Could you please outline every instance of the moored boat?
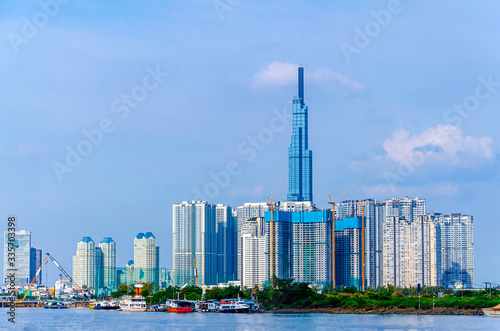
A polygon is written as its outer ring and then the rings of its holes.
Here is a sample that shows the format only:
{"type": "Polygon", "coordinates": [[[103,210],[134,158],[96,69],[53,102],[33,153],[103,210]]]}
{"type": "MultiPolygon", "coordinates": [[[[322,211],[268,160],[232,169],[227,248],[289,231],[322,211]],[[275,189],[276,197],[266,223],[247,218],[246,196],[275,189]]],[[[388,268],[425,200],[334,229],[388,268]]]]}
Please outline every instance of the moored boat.
{"type": "Polygon", "coordinates": [[[167,301],[166,308],[167,306],[167,311],[173,313],[188,313],[193,312],[193,310],[192,303],[188,301],[178,300],[175,300],[171,301],[167,301]]]}
{"type": "Polygon", "coordinates": [[[490,308],[483,308],[484,316],[491,317],[500,317],[500,305],[497,305],[497,306],[490,308]]]}
{"type": "Polygon", "coordinates": [[[231,300],[221,301],[220,307],[219,308],[219,312],[224,313],[249,313],[250,311],[249,305],[243,300],[239,299],[235,300],[231,300]]]}
{"type": "Polygon", "coordinates": [[[43,307],[46,309],[65,309],[69,308],[64,302],[56,301],[48,301],[50,302],[46,302],[43,307]]]}
{"type": "Polygon", "coordinates": [[[120,309],[121,311],[130,312],[142,312],[146,311],[146,302],[145,302],[143,297],[138,295],[139,296],[131,297],[126,297],[121,300],[119,304],[120,309]]]}

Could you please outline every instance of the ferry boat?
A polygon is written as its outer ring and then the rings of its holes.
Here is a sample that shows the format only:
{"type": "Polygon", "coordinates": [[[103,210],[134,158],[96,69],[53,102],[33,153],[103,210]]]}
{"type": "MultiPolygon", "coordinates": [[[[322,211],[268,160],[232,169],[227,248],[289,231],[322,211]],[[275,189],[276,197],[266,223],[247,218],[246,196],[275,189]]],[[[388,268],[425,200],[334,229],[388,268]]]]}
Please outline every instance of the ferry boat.
{"type": "Polygon", "coordinates": [[[42,306],[46,309],[66,309],[70,308],[63,302],[57,301],[48,301],[50,302],[45,302],[44,306],[42,306]]]}
{"type": "Polygon", "coordinates": [[[192,303],[188,301],[178,300],[174,300],[172,301],[167,301],[167,310],[168,312],[177,313],[188,313],[193,312],[193,310],[192,303]]]}
{"type": "Polygon", "coordinates": [[[500,305],[497,305],[497,306],[490,308],[483,308],[484,316],[489,317],[500,317],[500,305]]]}
{"type": "Polygon", "coordinates": [[[243,300],[239,299],[237,300],[225,301],[221,301],[220,307],[219,308],[219,312],[224,313],[249,313],[250,311],[249,305],[243,300]]]}
{"type": "Polygon", "coordinates": [[[146,302],[145,302],[143,297],[141,296],[136,296],[134,297],[126,297],[121,300],[119,304],[120,309],[121,311],[132,312],[142,312],[146,311],[146,302]]]}

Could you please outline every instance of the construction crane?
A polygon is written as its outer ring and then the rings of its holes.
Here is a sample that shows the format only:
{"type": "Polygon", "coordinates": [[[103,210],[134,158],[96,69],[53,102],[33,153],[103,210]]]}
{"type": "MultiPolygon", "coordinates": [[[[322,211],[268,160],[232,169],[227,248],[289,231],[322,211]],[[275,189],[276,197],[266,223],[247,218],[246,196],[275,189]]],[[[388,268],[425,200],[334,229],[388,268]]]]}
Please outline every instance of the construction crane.
{"type": "Polygon", "coordinates": [[[47,256],[42,262],[38,269],[29,286],[22,300],[23,301],[25,300],[27,296],[35,282],[42,269],[42,268],[45,263],[47,259],[47,256]]]}
{"type": "Polygon", "coordinates": [[[45,254],[54,262],[54,263],[63,274],[64,276],[68,278],[73,285],[77,290],[78,291],[82,291],[83,293],[83,290],[73,279],[60,264],[56,261],[54,257],[53,257],[48,253],[45,254]]]}
{"type": "Polygon", "coordinates": [[[196,282],[195,283],[197,287],[199,287],[199,283],[198,276],[197,268],[195,259],[193,259],[194,267],[194,274],[195,278],[194,278],[196,282]]]}
{"type": "Polygon", "coordinates": [[[268,200],[267,204],[270,208],[271,214],[270,235],[270,269],[271,287],[274,287],[274,201],[282,186],[288,175],[290,171],[290,168],[288,171],[275,194],[272,201],[271,202],[268,195],[267,200],[268,200]]]}
{"type": "Polygon", "coordinates": [[[332,289],[336,287],[336,282],[335,271],[336,273],[335,264],[336,263],[335,252],[335,202],[343,196],[362,181],[365,178],[362,178],[359,180],[343,193],[334,200],[328,195],[329,199],[328,203],[332,205],[332,289]]]}

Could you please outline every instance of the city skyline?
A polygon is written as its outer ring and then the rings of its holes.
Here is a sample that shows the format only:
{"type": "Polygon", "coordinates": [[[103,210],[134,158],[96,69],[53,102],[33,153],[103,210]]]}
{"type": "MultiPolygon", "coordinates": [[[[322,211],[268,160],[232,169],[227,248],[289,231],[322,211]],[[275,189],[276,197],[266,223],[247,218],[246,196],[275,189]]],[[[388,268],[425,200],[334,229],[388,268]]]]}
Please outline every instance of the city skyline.
{"type": "MultiPolygon", "coordinates": [[[[124,267],[133,255],[132,236],[144,230],[157,234],[161,266],[172,266],[172,204],[195,199],[198,191],[210,203],[237,207],[249,202],[265,202],[269,193],[276,191],[287,170],[287,150],[293,128],[290,101],[296,92],[298,65],[304,66],[309,112],[309,144],[314,153],[314,202],[321,208],[327,208],[328,194],[341,193],[362,176],[366,180],[345,196],[346,200],[368,198],[383,200],[396,196],[424,197],[429,211],[474,215],[476,240],[475,283],[494,280],[499,271],[499,258],[489,252],[500,229],[491,205],[499,192],[498,151],[498,82],[500,75],[496,63],[500,48],[494,41],[497,3],[490,2],[489,11],[470,4],[445,1],[434,5],[402,1],[397,9],[389,13],[388,2],[338,4],[280,0],[262,16],[262,3],[245,2],[221,14],[209,2],[128,4],[90,2],[61,4],[58,14],[14,50],[10,37],[12,32],[22,36],[24,18],[31,20],[41,7],[20,4],[4,5],[0,26],[5,36],[0,43],[3,54],[0,64],[5,73],[2,103],[3,115],[0,152],[3,157],[0,214],[17,216],[17,228],[32,232],[32,246],[55,255],[66,269],[71,269],[74,246],[84,235],[100,239],[110,234],[117,242],[117,265],[124,267]],[[71,168],[57,176],[53,163],[71,168]],[[303,21],[298,29],[291,22],[299,16],[303,21]],[[379,27],[378,33],[366,33],[366,28],[379,27]],[[129,104],[125,100],[127,96],[136,95],[129,104]]],[[[47,281],[54,282],[59,272],[51,265],[47,281]]],[[[284,187],[276,199],[284,201],[287,191],[284,187]]]]}

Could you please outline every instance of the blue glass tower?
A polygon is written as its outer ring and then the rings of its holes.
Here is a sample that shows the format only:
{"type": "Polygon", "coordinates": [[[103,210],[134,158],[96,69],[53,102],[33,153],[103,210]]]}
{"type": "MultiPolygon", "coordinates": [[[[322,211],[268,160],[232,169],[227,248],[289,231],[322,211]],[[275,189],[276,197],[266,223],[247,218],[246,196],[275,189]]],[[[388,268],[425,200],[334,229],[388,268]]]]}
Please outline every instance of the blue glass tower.
{"type": "Polygon", "coordinates": [[[298,67],[298,95],[293,100],[293,129],[289,151],[289,167],[290,171],[289,178],[289,191],[287,196],[287,200],[292,201],[313,201],[312,182],[312,151],[308,149],[308,108],[305,104],[304,97],[304,71],[303,67],[298,67]]]}

